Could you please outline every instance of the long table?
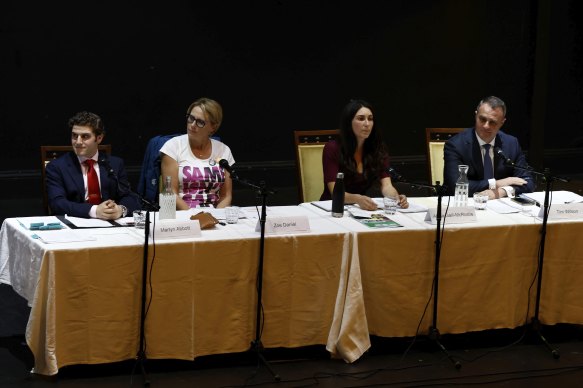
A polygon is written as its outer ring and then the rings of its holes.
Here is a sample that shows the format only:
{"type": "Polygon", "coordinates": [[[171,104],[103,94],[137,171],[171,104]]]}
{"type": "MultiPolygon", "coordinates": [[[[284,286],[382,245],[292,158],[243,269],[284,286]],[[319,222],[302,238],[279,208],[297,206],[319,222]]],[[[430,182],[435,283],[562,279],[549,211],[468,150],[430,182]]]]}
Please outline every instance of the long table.
{"type": "MultiPolygon", "coordinates": [[[[265,241],[263,304],[265,321],[261,339],[265,347],[297,347],[324,343],[332,355],[353,363],[370,347],[369,334],[388,337],[413,336],[431,296],[434,266],[435,226],[424,221],[424,213],[399,213],[392,217],[404,227],[373,230],[348,217],[337,219],[309,204],[269,208],[268,215],[305,215],[310,221],[311,232],[268,236],[265,241]]],[[[0,232],[0,282],[10,284],[32,306],[26,337],[35,358],[34,372],[53,376],[65,365],[113,362],[135,358],[139,343],[143,231],[132,228],[77,229],[78,233],[94,235],[96,241],[47,245],[31,237],[33,233],[22,227],[26,219],[6,219],[0,232]]],[[[159,241],[149,247],[149,307],[146,324],[147,357],[191,360],[199,356],[246,351],[255,336],[259,234],[254,230],[258,219],[251,217],[236,224],[203,231],[200,238],[159,241]]],[[[541,221],[518,214],[497,214],[489,210],[477,213],[477,223],[444,225],[439,282],[438,327],[442,333],[457,333],[487,329],[518,327],[533,315],[538,252],[541,221]]],[[[583,323],[583,290],[577,284],[583,276],[583,221],[551,221],[548,225],[539,320],[544,324],[583,323]]],[[[427,333],[433,312],[431,303],[422,321],[420,334],[427,333]]],[[[414,202],[434,207],[436,198],[410,198],[414,202]]]]}
{"type": "MultiPolygon", "coordinates": [[[[437,326],[442,333],[458,333],[500,328],[513,328],[527,323],[534,315],[542,219],[518,213],[500,214],[488,210],[476,211],[477,223],[449,224],[445,221],[439,267],[437,326]]],[[[397,214],[391,217],[405,227],[387,230],[372,230],[347,217],[335,221],[352,231],[356,248],[351,261],[360,263],[360,274],[369,333],[385,337],[397,337],[428,333],[433,317],[432,297],[435,263],[436,226],[424,221],[425,213],[397,214]]],[[[560,323],[583,324],[583,288],[579,286],[583,275],[583,219],[573,220],[554,220],[547,222],[539,316],[541,323],[550,325],[560,323]]],[[[437,207],[437,197],[409,199],[432,208],[437,207]]]]}
{"type": "MultiPolygon", "coordinates": [[[[22,228],[36,219],[6,219],[0,234],[0,282],[10,284],[32,307],[26,333],[27,342],[35,357],[34,373],[53,375],[65,365],[101,363],[131,359],[136,356],[139,344],[143,231],[131,228],[77,229],[76,233],[95,236],[95,241],[45,244],[31,237],[35,232],[22,228]]],[[[255,337],[257,298],[257,274],[260,240],[255,228],[258,219],[252,217],[235,224],[202,231],[202,238],[165,240],[149,246],[148,310],[145,331],[148,359],[168,358],[189,360],[204,355],[247,351],[255,337]]],[[[312,212],[295,206],[270,208],[267,215],[303,214],[309,218],[311,233],[266,237],[262,301],[265,319],[261,339],[265,347],[295,347],[327,343],[334,354],[338,347],[336,343],[353,343],[351,338],[343,339],[342,313],[347,278],[351,269],[349,232],[312,212]]],[[[350,362],[357,358],[370,346],[367,335],[351,350],[356,353],[337,351],[350,362]]]]}

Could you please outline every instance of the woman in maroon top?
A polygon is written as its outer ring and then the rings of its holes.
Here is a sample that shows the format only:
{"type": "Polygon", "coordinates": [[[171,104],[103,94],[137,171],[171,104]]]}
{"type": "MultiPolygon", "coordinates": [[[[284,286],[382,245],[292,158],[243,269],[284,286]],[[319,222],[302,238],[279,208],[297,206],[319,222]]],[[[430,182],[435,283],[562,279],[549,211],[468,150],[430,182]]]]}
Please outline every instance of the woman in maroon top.
{"type": "Polygon", "coordinates": [[[408,203],[405,195],[399,195],[392,183],[387,171],[389,160],[387,148],[382,140],[381,133],[374,126],[373,108],[370,103],[363,100],[351,100],[344,108],[341,116],[339,140],[329,141],[325,146],[323,152],[324,191],[321,196],[321,200],[329,200],[334,187],[337,173],[343,171],[345,184],[345,203],[354,203],[364,210],[377,210],[377,203],[365,194],[373,185],[380,183],[381,192],[383,196],[399,196],[399,205],[403,208],[408,208],[408,203]]]}

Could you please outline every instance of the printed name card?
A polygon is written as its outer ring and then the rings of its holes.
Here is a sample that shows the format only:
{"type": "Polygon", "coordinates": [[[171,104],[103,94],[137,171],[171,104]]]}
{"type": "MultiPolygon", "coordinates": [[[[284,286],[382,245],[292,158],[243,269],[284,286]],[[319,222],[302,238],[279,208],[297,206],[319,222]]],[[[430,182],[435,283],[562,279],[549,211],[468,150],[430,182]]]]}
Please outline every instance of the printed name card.
{"type": "MultiPolygon", "coordinates": [[[[285,216],[279,217],[267,217],[265,225],[265,234],[283,234],[299,232],[309,232],[310,230],[309,221],[307,216],[285,216]]],[[[260,232],[260,222],[258,222],[256,228],[255,232],[260,232]]]]}
{"type": "MultiPolygon", "coordinates": [[[[567,204],[551,204],[549,211],[548,218],[549,220],[556,219],[579,219],[583,218],[583,203],[569,203],[567,204]]],[[[541,207],[538,214],[538,218],[543,218],[544,211],[544,207],[541,207]]]]}
{"type": "MultiPolygon", "coordinates": [[[[476,216],[475,209],[472,207],[449,207],[445,215],[446,207],[442,207],[442,211],[441,220],[442,224],[468,223],[477,221],[476,216]]],[[[437,224],[437,220],[436,218],[437,212],[437,208],[430,208],[426,214],[425,221],[428,221],[432,224],[437,224]]]]}
{"type": "Polygon", "coordinates": [[[201,230],[199,220],[158,220],[155,224],[151,222],[150,237],[154,236],[156,240],[178,238],[201,237],[201,230]]]}

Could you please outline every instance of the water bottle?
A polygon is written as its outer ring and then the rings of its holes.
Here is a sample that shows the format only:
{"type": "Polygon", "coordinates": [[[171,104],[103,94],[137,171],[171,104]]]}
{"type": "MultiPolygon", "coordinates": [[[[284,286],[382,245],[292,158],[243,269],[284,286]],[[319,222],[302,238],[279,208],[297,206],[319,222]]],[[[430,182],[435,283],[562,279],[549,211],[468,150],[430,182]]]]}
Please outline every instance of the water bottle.
{"type": "Polygon", "coordinates": [[[467,176],[468,169],[468,165],[458,165],[459,172],[459,176],[456,182],[454,202],[456,207],[464,207],[468,206],[468,200],[469,182],[467,176]]]}
{"type": "Polygon", "coordinates": [[[183,186],[181,182],[179,180],[178,187],[178,198],[181,198],[182,199],[184,195],[183,188],[183,186]]]}
{"type": "Polygon", "coordinates": [[[344,178],[344,174],[338,171],[332,195],[332,217],[343,217],[344,209],[344,199],[345,195],[344,178]]]}
{"type": "Polygon", "coordinates": [[[159,195],[159,203],[160,207],[159,214],[159,219],[176,219],[176,196],[172,190],[171,181],[170,175],[165,177],[164,189],[159,195]]]}

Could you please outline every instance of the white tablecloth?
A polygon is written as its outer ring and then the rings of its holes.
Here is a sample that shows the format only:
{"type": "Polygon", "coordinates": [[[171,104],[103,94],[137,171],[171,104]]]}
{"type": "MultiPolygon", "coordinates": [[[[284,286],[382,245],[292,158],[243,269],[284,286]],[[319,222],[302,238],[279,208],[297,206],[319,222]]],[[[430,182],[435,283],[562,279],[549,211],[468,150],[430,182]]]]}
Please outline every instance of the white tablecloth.
{"type": "MultiPolygon", "coordinates": [[[[436,226],[425,221],[426,213],[399,213],[390,217],[403,226],[399,228],[372,229],[349,217],[336,218],[310,204],[268,208],[268,217],[301,215],[308,218],[311,232],[266,236],[262,296],[265,321],[261,340],[265,347],[290,347],[325,344],[332,355],[350,362],[357,360],[370,346],[369,334],[389,337],[414,335],[420,322],[420,333],[426,333],[431,323],[435,254],[436,226]],[[430,306],[422,319],[426,304],[430,306]]],[[[79,234],[93,237],[93,241],[47,244],[31,237],[35,233],[24,228],[39,218],[6,219],[0,232],[0,282],[10,284],[33,307],[27,329],[27,341],[35,356],[35,373],[55,374],[62,365],[111,362],[134,358],[138,351],[142,272],[144,231],[130,228],[76,229],[79,234]]],[[[148,309],[146,332],[148,358],[192,359],[202,355],[246,351],[255,335],[259,241],[257,209],[246,209],[249,218],[241,219],[239,223],[202,231],[202,237],[164,240],[149,245],[148,309]]],[[[532,316],[535,307],[536,277],[541,220],[521,214],[499,214],[489,210],[476,212],[476,223],[443,225],[438,304],[438,327],[443,334],[487,329],[516,327],[532,316]]],[[[568,323],[583,324],[583,289],[577,285],[583,276],[583,222],[579,221],[549,221],[547,233],[539,318],[543,324],[568,323]]],[[[437,198],[409,198],[412,202],[435,208],[437,198]]]]}

